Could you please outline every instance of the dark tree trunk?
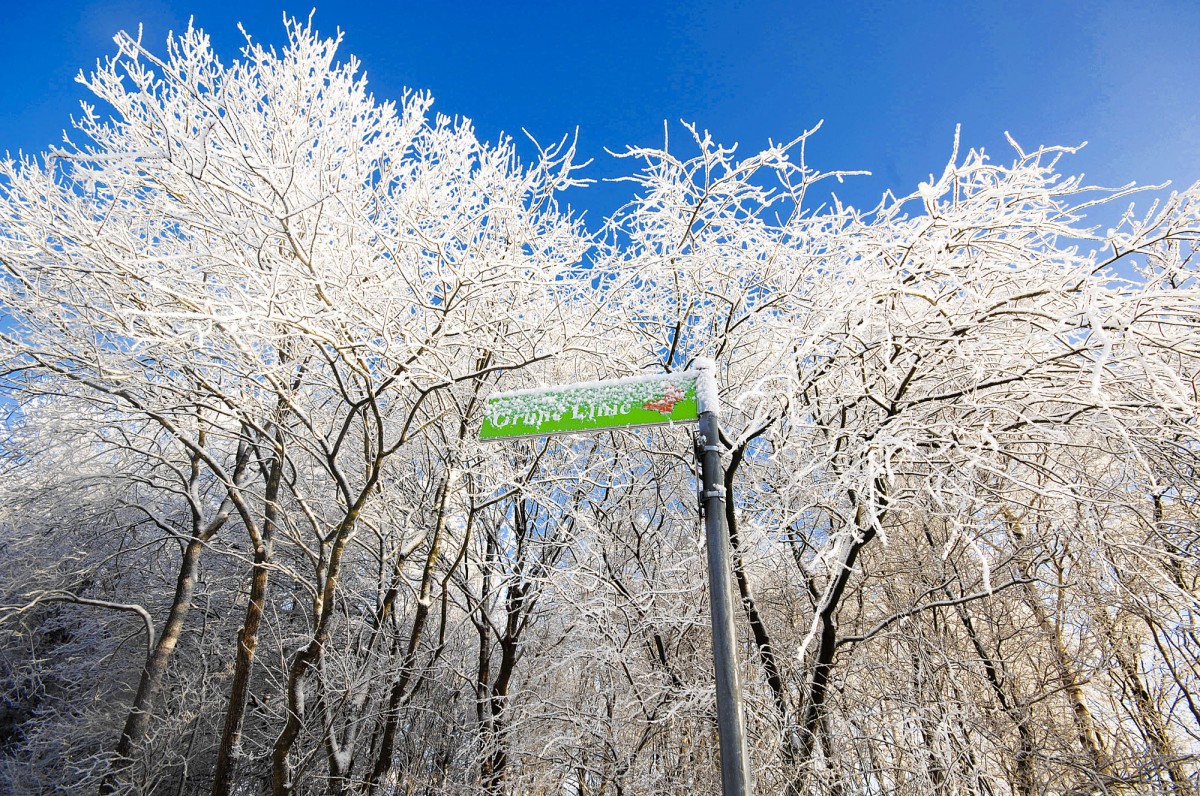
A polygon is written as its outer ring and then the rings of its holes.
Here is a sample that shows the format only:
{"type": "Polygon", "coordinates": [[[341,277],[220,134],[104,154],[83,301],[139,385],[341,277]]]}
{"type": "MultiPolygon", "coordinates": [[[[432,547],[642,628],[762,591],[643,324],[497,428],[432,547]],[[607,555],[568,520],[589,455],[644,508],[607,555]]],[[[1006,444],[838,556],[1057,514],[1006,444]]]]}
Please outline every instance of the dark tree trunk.
{"type": "Polygon", "coordinates": [[[805,767],[787,789],[788,794],[805,792],[808,773],[816,750],[825,716],[825,704],[838,646],[837,617],[843,596],[853,574],[858,555],[876,536],[876,523],[881,522],[886,503],[886,491],[883,483],[877,480],[875,486],[879,497],[877,505],[867,506],[855,495],[851,493],[851,501],[857,505],[855,516],[855,535],[841,560],[836,563],[836,569],[820,603],[818,617],[820,630],[814,664],[809,681],[808,696],[800,723],[798,761],[805,767]]]}
{"type": "Polygon", "coordinates": [[[1015,776],[1014,789],[1018,796],[1034,796],[1036,789],[1033,764],[1036,751],[1035,739],[1030,725],[1031,713],[1028,706],[1017,704],[1009,695],[1005,687],[1005,678],[1000,668],[985,648],[964,605],[958,605],[955,609],[984,668],[985,676],[1002,710],[1011,718],[1018,735],[1018,747],[1015,754],[1015,776]]]}
{"type": "Polygon", "coordinates": [[[255,652],[269,584],[269,568],[274,527],[279,520],[278,500],[283,470],[283,458],[279,450],[270,465],[264,495],[265,505],[263,530],[259,534],[255,528],[248,528],[254,548],[250,593],[243,624],[237,635],[237,647],[233,680],[214,771],[212,796],[229,796],[235,773],[255,652]]]}
{"type": "Polygon", "coordinates": [[[116,759],[110,772],[104,779],[98,791],[102,794],[113,794],[128,774],[136,748],[145,737],[151,723],[153,703],[160,689],[172,655],[181,636],[187,614],[192,604],[198,565],[205,541],[194,535],[189,541],[183,553],[173,601],[164,627],[142,671],[137,692],[116,749],[116,759]]]}
{"type": "Polygon", "coordinates": [[[441,486],[436,499],[437,511],[433,533],[423,570],[415,613],[400,671],[390,690],[388,702],[374,766],[368,779],[366,789],[369,794],[379,794],[384,779],[390,772],[394,764],[394,747],[398,731],[401,709],[405,701],[412,693],[411,686],[416,665],[417,653],[432,603],[432,593],[435,569],[441,546],[442,536],[445,528],[450,474],[448,470],[446,480],[441,486]]]}

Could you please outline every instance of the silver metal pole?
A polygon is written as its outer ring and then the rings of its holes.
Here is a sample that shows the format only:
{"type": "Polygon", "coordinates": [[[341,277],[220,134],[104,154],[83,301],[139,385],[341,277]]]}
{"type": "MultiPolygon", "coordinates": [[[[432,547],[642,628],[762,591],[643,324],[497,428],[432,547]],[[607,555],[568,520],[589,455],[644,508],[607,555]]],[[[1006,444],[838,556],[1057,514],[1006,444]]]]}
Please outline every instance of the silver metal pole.
{"type": "Polygon", "coordinates": [[[715,398],[715,382],[704,383],[705,378],[714,379],[711,367],[702,369],[697,391],[699,402],[699,435],[696,453],[701,467],[701,492],[708,557],[708,569],[722,786],[722,796],[750,796],[751,790],[740,678],[736,658],[729,538],[726,526],[724,475],[720,459],[718,407],[715,398]]]}

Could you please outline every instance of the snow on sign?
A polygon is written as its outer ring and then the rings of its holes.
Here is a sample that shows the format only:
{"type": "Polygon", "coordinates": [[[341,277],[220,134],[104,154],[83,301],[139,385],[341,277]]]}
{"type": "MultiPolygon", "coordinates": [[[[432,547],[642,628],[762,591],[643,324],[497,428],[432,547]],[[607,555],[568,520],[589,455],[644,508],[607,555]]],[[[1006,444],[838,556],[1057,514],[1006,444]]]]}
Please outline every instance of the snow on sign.
{"type": "Polygon", "coordinates": [[[697,372],[687,371],[682,373],[583,383],[495,394],[489,398],[479,438],[486,440],[631,427],[676,422],[694,422],[698,419],[697,400],[697,372]]]}

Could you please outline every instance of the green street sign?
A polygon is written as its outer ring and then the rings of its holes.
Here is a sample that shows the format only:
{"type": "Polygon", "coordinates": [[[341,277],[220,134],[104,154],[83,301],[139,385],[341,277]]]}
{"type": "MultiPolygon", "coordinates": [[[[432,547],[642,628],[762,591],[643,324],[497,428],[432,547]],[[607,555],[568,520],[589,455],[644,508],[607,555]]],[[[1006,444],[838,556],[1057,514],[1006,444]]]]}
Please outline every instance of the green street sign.
{"type": "Polygon", "coordinates": [[[689,371],[682,373],[592,382],[495,394],[488,399],[480,439],[487,440],[621,428],[680,422],[694,422],[698,420],[697,397],[697,372],[689,371]]]}

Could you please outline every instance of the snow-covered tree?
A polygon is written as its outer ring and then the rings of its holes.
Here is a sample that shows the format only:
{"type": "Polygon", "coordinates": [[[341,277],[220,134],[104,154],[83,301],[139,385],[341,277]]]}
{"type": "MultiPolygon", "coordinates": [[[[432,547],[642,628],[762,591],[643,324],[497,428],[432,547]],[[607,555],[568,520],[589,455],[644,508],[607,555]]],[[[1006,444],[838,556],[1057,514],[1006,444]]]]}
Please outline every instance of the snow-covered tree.
{"type": "MultiPolygon", "coordinates": [[[[106,110],[88,109],[76,126],[75,141],[44,158],[5,162],[2,175],[4,304],[13,324],[4,333],[6,369],[25,394],[56,393],[64,381],[127,422],[151,422],[191,469],[175,487],[202,516],[197,482],[214,481],[222,490],[210,515],[197,521],[192,541],[203,546],[229,514],[248,538],[251,578],[216,764],[214,792],[228,792],[236,772],[255,655],[273,571],[306,592],[306,642],[287,650],[285,725],[271,752],[276,792],[294,788],[293,746],[308,722],[337,720],[310,715],[315,704],[328,711],[322,658],[338,620],[341,575],[355,538],[396,479],[440,479],[453,468],[478,388],[498,369],[515,370],[567,346],[556,282],[577,266],[586,243],[578,225],[555,208],[554,192],[571,183],[570,149],[545,150],[532,165],[520,164],[510,143],[484,145],[467,123],[428,115],[430,97],[411,93],[398,105],[373,99],[355,61],[336,62],[337,43],[294,21],[280,52],[247,41],[239,59],[224,66],[198,29],[173,38],[161,60],[124,34],[117,38],[118,53],[83,80],[106,110]],[[438,443],[431,472],[414,463],[414,454],[433,440],[438,443]],[[406,460],[393,471],[388,461],[400,450],[406,460]]],[[[149,723],[149,698],[133,708],[107,788],[115,787],[149,723]]],[[[329,732],[329,776],[340,781],[353,758],[329,732]]]]}

